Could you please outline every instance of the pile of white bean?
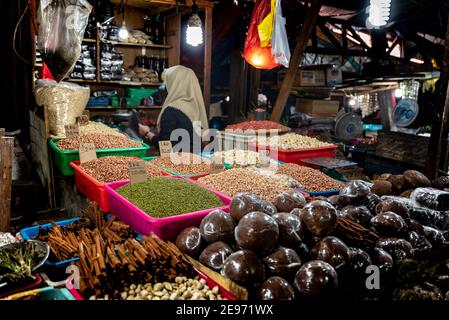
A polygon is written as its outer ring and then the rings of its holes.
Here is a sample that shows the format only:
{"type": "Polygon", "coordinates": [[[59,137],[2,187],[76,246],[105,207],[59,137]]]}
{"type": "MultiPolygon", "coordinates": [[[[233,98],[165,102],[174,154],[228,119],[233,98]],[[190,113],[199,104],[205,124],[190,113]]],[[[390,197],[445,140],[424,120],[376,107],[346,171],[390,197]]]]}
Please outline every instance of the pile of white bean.
{"type": "Polygon", "coordinates": [[[331,144],[321,141],[315,138],[301,135],[293,133],[288,133],[280,136],[276,136],[269,138],[267,144],[271,147],[279,149],[287,150],[298,149],[306,149],[330,146],[331,144]]]}
{"type": "MultiPolygon", "coordinates": [[[[186,277],[176,277],[174,283],[166,282],[151,284],[152,283],[143,284],[133,284],[126,288],[120,295],[120,300],[226,300],[220,293],[219,287],[217,286],[210,288],[204,279],[194,278],[196,279],[190,279],[186,277]]],[[[92,296],[88,300],[112,300],[112,296],[106,295],[103,297],[92,296]]]]}

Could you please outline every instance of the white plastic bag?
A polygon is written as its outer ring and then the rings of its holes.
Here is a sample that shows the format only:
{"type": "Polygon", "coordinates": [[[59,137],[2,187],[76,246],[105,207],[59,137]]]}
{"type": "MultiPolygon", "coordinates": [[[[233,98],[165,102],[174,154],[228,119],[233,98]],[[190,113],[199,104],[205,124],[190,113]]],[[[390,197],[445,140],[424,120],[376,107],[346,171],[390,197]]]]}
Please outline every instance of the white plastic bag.
{"type": "Polygon", "coordinates": [[[272,49],[272,53],[276,63],[280,64],[287,68],[288,68],[291,55],[288,40],[285,26],[286,20],[282,15],[281,0],[276,0],[276,10],[273,33],[271,40],[272,49]]]}

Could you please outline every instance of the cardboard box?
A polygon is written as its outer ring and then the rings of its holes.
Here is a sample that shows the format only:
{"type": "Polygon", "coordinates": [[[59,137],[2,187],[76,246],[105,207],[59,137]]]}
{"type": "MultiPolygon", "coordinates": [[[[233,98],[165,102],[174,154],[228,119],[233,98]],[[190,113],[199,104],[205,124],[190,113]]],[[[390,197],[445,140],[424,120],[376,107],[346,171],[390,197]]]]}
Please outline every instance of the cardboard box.
{"type": "Polygon", "coordinates": [[[324,115],[328,116],[337,114],[339,110],[339,101],[327,100],[323,100],[301,99],[297,99],[296,106],[297,111],[304,113],[316,115],[324,115]]]}
{"type": "Polygon", "coordinates": [[[295,78],[294,85],[295,86],[326,86],[326,74],[325,70],[299,70],[295,78]]]}

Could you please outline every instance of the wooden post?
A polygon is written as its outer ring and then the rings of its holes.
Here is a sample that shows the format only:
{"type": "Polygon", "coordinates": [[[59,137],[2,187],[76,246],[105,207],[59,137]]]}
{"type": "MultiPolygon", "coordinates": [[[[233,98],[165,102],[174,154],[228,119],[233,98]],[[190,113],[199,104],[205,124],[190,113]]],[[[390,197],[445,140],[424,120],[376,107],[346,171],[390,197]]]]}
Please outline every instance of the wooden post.
{"type": "Polygon", "coordinates": [[[306,46],[317,20],[323,0],[312,0],[312,4],[307,14],[302,30],[297,40],[295,48],[292,57],[290,61],[288,70],[281,86],[272,115],[271,120],[278,122],[280,119],[291,89],[295,77],[298,70],[300,61],[305,51],[306,46]]]}
{"type": "Polygon", "coordinates": [[[4,137],[4,129],[0,129],[0,232],[5,232],[9,231],[10,224],[11,210],[11,201],[12,179],[12,165],[14,149],[14,137],[4,137]]]}
{"type": "Polygon", "coordinates": [[[429,178],[437,178],[439,169],[447,172],[446,162],[447,158],[447,124],[449,112],[449,92],[448,88],[449,82],[449,19],[448,22],[445,43],[445,49],[442,64],[442,73],[440,78],[441,84],[439,91],[438,104],[436,114],[433,118],[434,119],[432,129],[428,150],[428,154],[426,166],[426,173],[429,178]]]}
{"type": "Polygon", "coordinates": [[[204,34],[205,38],[204,47],[204,92],[203,92],[206,109],[209,115],[210,102],[211,88],[211,70],[212,42],[212,7],[207,6],[209,7],[205,7],[205,24],[204,29],[205,33],[204,34]]]}
{"type": "Polygon", "coordinates": [[[391,125],[393,123],[392,118],[392,109],[393,111],[392,100],[393,92],[392,90],[388,90],[386,91],[382,91],[378,93],[378,98],[380,110],[381,118],[381,122],[384,131],[390,131],[391,125]]]}

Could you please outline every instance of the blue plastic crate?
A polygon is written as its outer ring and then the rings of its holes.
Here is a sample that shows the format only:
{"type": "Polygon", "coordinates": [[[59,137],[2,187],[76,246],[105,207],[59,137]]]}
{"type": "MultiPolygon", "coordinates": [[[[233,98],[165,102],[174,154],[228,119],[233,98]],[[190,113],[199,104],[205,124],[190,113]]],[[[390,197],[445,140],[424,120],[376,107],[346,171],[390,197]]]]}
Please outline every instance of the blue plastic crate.
{"type": "MultiPolygon", "coordinates": [[[[24,240],[28,240],[36,238],[39,234],[39,230],[44,229],[51,229],[53,224],[50,223],[46,224],[24,228],[20,230],[20,233],[24,240]]],[[[56,267],[65,267],[71,263],[71,262],[79,260],[79,258],[77,257],[71,259],[59,262],[51,262],[47,260],[45,263],[45,265],[56,267]]],[[[55,222],[56,225],[61,226],[66,226],[71,224],[72,223],[81,220],[78,218],[75,218],[71,219],[55,222]]]]}
{"type": "Polygon", "coordinates": [[[94,106],[100,107],[104,107],[109,106],[110,100],[109,98],[90,98],[88,101],[87,106],[92,107],[96,107],[94,106]]]}

